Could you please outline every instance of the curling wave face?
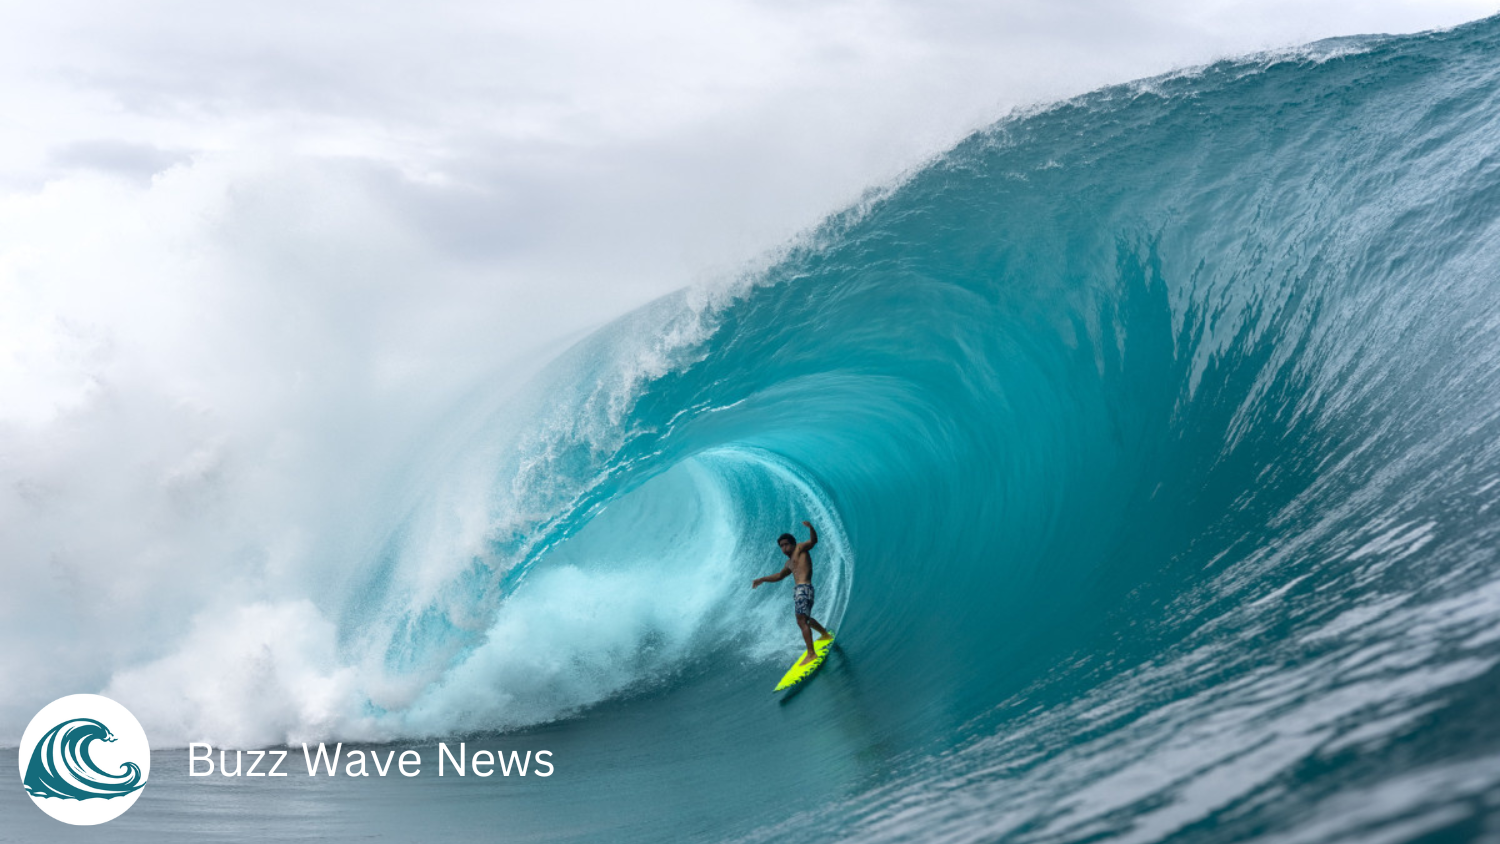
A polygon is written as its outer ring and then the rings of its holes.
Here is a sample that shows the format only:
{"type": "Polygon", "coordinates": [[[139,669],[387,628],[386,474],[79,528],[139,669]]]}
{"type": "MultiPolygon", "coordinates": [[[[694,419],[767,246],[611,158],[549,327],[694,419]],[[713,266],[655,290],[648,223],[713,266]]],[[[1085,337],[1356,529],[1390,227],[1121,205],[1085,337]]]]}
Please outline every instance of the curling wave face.
{"type": "Polygon", "coordinates": [[[584,341],[542,375],[532,396],[445,436],[449,456],[372,562],[349,580],[337,619],[339,660],[358,673],[356,702],[329,731],[436,735],[527,725],[585,712],[575,724],[673,719],[662,758],[703,759],[697,795],[721,809],[703,834],[905,840],[1187,840],[1258,835],[1326,841],[1493,825],[1500,741],[1492,700],[1500,679],[1500,568],[1495,559],[1500,452],[1500,22],[1491,19],[1446,33],[1333,42],[1110,89],[1000,123],[824,226],[750,281],[717,295],[693,290],[657,302],[584,341]],[[748,591],[748,579],[780,567],[772,539],[806,517],[819,525],[819,609],[844,651],[769,725],[735,678],[761,670],[766,690],[797,643],[787,596],[748,591]],[[810,769],[781,810],[806,811],[780,827],[742,787],[760,743],[810,769]]]}

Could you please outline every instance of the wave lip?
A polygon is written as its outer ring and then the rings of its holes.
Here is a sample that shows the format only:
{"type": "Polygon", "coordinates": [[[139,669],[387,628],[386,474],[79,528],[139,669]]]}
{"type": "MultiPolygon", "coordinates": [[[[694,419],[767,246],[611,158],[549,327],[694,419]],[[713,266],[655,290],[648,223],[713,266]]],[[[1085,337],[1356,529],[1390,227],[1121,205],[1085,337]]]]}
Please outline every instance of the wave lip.
{"type": "Polygon", "coordinates": [[[146,784],[139,766],[132,762],[122,763],[123,773],[113,774],[106,772],[90,757],[90,745],[96,741],[114,742],[117,738],[102,722],[87,718],[69,719],[51,728],[34,747],[23,785],[26,791],[34,797],[81,800],[92,799],[111,799],[133,793],[146,784]]]}

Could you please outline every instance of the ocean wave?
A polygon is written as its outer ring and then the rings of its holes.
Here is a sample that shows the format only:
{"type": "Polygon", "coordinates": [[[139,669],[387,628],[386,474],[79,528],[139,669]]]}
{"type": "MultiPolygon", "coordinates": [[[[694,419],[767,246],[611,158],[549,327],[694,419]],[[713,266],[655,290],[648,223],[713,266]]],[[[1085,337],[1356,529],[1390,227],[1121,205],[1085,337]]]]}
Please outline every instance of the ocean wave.
{"type": "MultiPolygon", "coordinates": [[[[310,734],[372,738],[505,729],[577,716],[612,700],[650,709],[690,682],[784,659],[796,646],[795,628],[747,580],[780,567],[772,539],[807,517],[826,537],[817,552],[820,602],[857,656],[861,688],[887,691],[858,723],[892,762],[839,801],[791,820],[799,833],[869,840],[1144,840],[1224,834],[1332,841],[1387,829],[1436,829],[1499,784],[1500,735],[1482,724],[1500,656],[1496,499],[1500,489],[1500,75],[1500,23],[1490,20],[1446,32],[1336,44],[1294,56],[1229,62],[1020,114],[984,131],[788,248],[751,280],[667,297],[587,338],[539,376],[531,392],[450,445],[448,467],[340,595],[294,613],[316,641],[319,701],[235,737],[270,742],[310,734]]],[[[833,687],[857,669],[834,658],[820,680],[833,687]]],[[[760,841],[786,832],[774,822],[747,836],[760,841]]]]}

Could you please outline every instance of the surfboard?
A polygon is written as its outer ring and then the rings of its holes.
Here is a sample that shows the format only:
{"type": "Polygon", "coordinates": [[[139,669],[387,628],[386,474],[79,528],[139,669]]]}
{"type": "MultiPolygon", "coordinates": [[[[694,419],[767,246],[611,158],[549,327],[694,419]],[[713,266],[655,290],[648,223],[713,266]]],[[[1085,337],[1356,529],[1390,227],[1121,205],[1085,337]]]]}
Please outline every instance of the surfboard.
{"type": "Polygon", "coordinates": [[[797,660],[772,692],[779,692],[796,685],[810,676],[821,667],[834,641],[834,634],[827,640],[814,642],[815,659],[809,663],[802,663],[802,659],[805,655],[805,650],[800,652],[797,660]]]}

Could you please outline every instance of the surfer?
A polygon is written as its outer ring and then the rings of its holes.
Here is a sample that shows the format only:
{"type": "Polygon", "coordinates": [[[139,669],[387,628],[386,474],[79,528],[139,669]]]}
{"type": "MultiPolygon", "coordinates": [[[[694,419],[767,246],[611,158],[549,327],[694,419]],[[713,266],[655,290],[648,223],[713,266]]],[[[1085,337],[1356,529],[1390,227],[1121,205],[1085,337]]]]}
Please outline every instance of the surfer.
{"type": "Polygon", "coordinates": [[[810,550],[818,541],[817,532],[807,520],[804,524],[810,531],[810,539],[799,544],[791,533],[782,534],[776,542],[788,559],[784,568],[776,574],[755,579],[752,583],[752,590],[763,583],[779,581],[792,574],[794,580],[794,609],[796,622],[800,629],[807,647],[807,653],[798,664],[805,664],[817,659],[811,630],[816,630],[821,634],[818,641],[830,640],[833,636],[810,615],[814,599],[814,591],[811,583],[812,569],[810,550]]]}

